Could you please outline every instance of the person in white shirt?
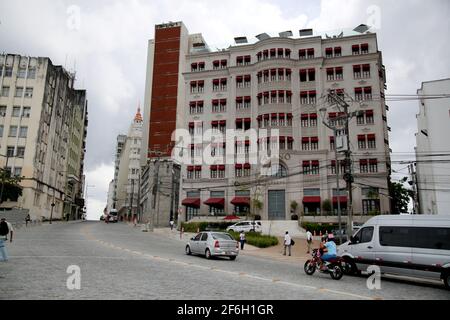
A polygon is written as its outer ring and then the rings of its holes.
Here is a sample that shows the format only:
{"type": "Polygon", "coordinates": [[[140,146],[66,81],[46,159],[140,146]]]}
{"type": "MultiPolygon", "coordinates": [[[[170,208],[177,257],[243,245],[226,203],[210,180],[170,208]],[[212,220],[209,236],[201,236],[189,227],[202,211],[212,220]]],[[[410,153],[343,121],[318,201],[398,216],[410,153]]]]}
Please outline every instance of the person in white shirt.
{"type": "Polygon", "coordinates": [[[282,255],[286,255],[286,254],[287,248],[289,252],[289,256],[291,256],[291,238],[288,232],[287,230],[284,238],[284,254],[282,255]]]}
{"type": "Polygon", "coordinates": [[[308,229],[306,233],[307,241],[307,254],[309,254],[311,250],[312,242],[313,238],[312,234],[308,229]]]}

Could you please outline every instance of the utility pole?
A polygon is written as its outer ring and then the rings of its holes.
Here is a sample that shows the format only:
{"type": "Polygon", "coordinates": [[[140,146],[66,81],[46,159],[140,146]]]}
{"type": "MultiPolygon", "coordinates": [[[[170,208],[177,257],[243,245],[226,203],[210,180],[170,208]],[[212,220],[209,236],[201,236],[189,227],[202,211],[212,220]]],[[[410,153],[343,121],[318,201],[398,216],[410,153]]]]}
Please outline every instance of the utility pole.
{"type": "MultiPolygon", "coordinates": [[[[346,172],[344,175],[344,180],[346,181],[348,194],[347,215],[347,234],[350,235],[353,233],[353,201],[352,186],[354,179],[352,172],[351,150],[350,145],[350,141],[349,122],[351,118],[359,114],[361,112],[349,112],[349,105],[342,96],[341,97],[335,93],[328,93],[328,99],[334,103],[340,111],[343,110],[344,115],[341,117],[337,116],[336,120],[343,119],[345,122],[344,129],[345,127],[346,141],[345,161],[346,167],[346,172]]],[[[338,190],[339,194],[340,197],[340,190],[338,190]]]]}
{"type": "Polygon", "coordinates": [[[337,199],[338,226],[339,230],[339,231],[338,235],[340,243],[342,243],[342,216],[341,212],[340,193],[340,181],[339,170],[340,166],[338,161],[337,134],[337,129],[335,126],[331,126],[331,124],[325,122],[326,114],[327,109],[325,108],[320,109],[320,110],[323,122],[324,125],[329,128],[333,131],[334,139],[335,159],[335,163],[336,177],[337,199]]]}

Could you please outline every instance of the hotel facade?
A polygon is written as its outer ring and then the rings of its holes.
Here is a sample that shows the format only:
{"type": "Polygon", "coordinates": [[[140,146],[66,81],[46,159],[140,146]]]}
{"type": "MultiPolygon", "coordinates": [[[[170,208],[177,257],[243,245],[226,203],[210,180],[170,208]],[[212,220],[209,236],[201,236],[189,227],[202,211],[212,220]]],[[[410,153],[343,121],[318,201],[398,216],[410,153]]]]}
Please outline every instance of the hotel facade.
{"type": "MultiPolygon", "coordinates": [[[[189,142],[180,143],[170,132],[171,139],[166,139],[166,148],[181,165],[181,180],[179,210],[182,220],[190,220],[195,217],[257,214],[264,220],[290,220],[294,216],[336,214],[338,199],[345,214],[349,197],[343,177],[344,170],[349,170],[343,161],[345,157],[340,152],[336,163],[335,147],[345,135],[342,118],[343,110],[332,103],[328,95],[332,94],[342,98],[348,103],[350,112],[354,115],[349,122],[349,135],[351,155],[351,171],[354,177],[352,210],[355,215],[365,215],[389,212],[388,182],[390,177],[390,155],[387,119],[387,107],[384,99],[386,78],[381,53],[378,49],[376,34],[357,29],[332,36],[308,35],[295,38],[283,32],[278,38],[260,34],[256,43],[248,43],[245,37],[236,38],[236,44],[220,51],[210,51],[201,34],[189,35],[182,22],[157,26],[157,30],[181,30],[177,39],[184,50],[177,53],[179,75],[183,76],[177,83],[177,98],[172,116],[173,129],[185,129],[189,142]],[[276,162],[260,162],[260,155],[273,147],[277,150],[276,162]],[[238,141],[223,138],[231,130],[247,137],[238,141]],[[336,142],[333,131],[322,122],[338,127],[336,142]],[[336,164],[340,174],[339,191],[336,182],[336,164]],[[262,137],[262,130],[268,130],[268,138],[262,137]],[[227,154],[231,151],[235,153],[231,158],[227,154]]],[[[153,105],[149,102],[144,118],[148,124],[145,136],[152,140],[152,120],[146,119],[149,112],[153,113],[153,105]]]]}

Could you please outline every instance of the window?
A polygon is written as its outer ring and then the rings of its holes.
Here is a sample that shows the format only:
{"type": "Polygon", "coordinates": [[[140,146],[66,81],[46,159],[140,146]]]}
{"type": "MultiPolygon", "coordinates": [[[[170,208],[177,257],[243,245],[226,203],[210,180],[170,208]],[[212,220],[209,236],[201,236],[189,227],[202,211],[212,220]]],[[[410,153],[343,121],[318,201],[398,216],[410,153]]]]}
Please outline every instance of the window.
{"type": "Polygon", "coordinates": [[[8,86],[3,86],[2,89],[1,96],[4,97],[9,97],[10,87],[8,86]]]}
{"type": "Polygon", "coordinates": [[[319,165],[319,161],[315,160],[316,161],[303,161],[303,174],[308,175],[318,175],[320,170],[319,165]]]}
{"type": "Polygon", "coordinates": [[[0,137],[3,137],[4,126],[2,125],[0,125],[0,137]]]}
{"type": "Polygon", "coordinates": [[[333,135],[331,138],[330,136],[330,149],[331,151],[335,150],[335,140],[333,135]]]}
{"type": "Polygon", "coordinates": [[[413,243],[415,242],[414,237],[414,227],[397,227],[381,226],[379,229],[380,246],[404,247],[413,247],[413,243]]]}
{"type": "Polygon", "coordinates": [[[364,227],[366,228],[362,228],[354,237],[355,242],[358,243],[368,243],[372,241],[374,231],[374,227],[364,227]]]}
{"type": "Polygon", "coordinates": [[[190,103],[190,113],[191,115],[196,114],[202,114],[203,112],[204,102],[202,101],[193,101],[191,102],[190,103]]]}
{"type": "Polygon", "coordinates": [[[15,96],[16,97],[21,98],[23,96],[24,88],[22,87],[16,87],[15,96]]]}
{"type": "Polygon", "coordinates": [[[380,200],[378,199],[366,199],[362,201],[363,214],[370,214],[374,212],[379,212],[380,210],[380,200]]]}
{"type": "Polygon", "coordinates": [[[370,159],[369,162],[369,173],[377,173],[378,171],[378,163],[377,159],[370,159]]]}
{"type": "Polygon", "coordinates": [[[14,170],[14,176],[19,177],[22,175],[22,168],[20,167],[15,167],[14,170]]]}
{"type": "Polygon", "coordinates": [[[13,67],[11,66],[6,66],[5,69],[5,77],[12,77],[12,75],[13,67]]]}
{"type": "Polygon", "coordinates": [[[25,152],[25,147],[17,147],[17,157],[20,158],[24,158],[25,152]]]}
{"type": "Polygon", "coordinates": [[[366,141],[366,136],[364,135],[358,135],[358,148],[361,149],[366,149],[367,146],[366,141]]]}
{"type": "Polygon", "coordinates": [[[342,51],[341,47],[335,47],[334,50],[334,56],[336,57],[340,57],[342,55],[342,51]]]}
{"type": "Polygon", "coordinates": [[[4,117],[6,116],[7,108],[6,106],[0,106],[0,117],[4,117]]]}
{"type": "Polygon", "coordinates": [[[352,48],[352,55],[359,55],[360,53],[360,46],[358,45],[353,45],[352,48]]]}
{"type": "Polygon", "coordinates": [[[33,88],[29,87],[27,87],[25,91],[25,98],[32,98],[33,96],[33,88]]]}
{"type": "Polygon", "coordinates": [[[20,117],[20,115],[21,107],[17,106],[14,106],[12,112],[12,117],[20,117]]]}
{"type": "Polygon", "coordinates": [[[366,159],[362,159],[361,161],[360,159],[360,173],[368,173],[368,161],[366,159]]]}
{"type": "Polygon", "coordinates": [[[355,65],[353,66],[353,70],[354,78],[357,79],[361,79],[362,77],[361,69],[361,65],[355,65]]]}
{"type": "Polygon", "coordinates": [[[13,146],[8,146],[7,149],[7,156],[10,157],[14,157],[15,155],[15,147],[13,146]]]}
{"type": "Polygon", "coordinates": [[[9,137],[17,137],[17,133],[18,127],[16,126],[10,126],[9,135],[9,137]]]}
{"type": "Polygon", "coordinates": [[[336,67],[334,68],[328,68],[326,69],[327,79],[328,81],[343,80],[343,67],[336,67]]]}
{"type": "Polygon", "coordinates": [[[317,97],[316,91],[304,91],[300,92],[300,103],[303,104],[316,104],[316,95],[317,97]]]}
{"type": "Polygon", "coordinates": [[[369,149],[375,149],[376,147],[376,138],[375,134],[371,134],[367,135],[367,143],[368,141],[367,145],[369,149]]]}
{"type": "Polygon", "coordinates": [[[359,87],[354,89],[355,95],[355,100],[358,101],[362,101],[363,99],[363,89],[359,87]]]}
{"type": "Polygon", "coordinates": [[[372,100],[372,88],[370,87],[365,87],[364,90],[364,100],[372,100]]]}
{"type": "Polygon", "coordinates": [[[362,65],[362,77],[365,78],[370,78],[370,64],[366,64],[362,65]]]}
{"type": "Polygon", "coordinates": [[[35,79],[36,77],[36,68],[30,68],[28,71],[28,79],[35,79]]]}
{"type": "Polygon", "coordinates": [[[366,110],[365,115],[366,120],[366,124],[374,124],[374,117],[373,110],[366,110]]]}
{"type": "Polygon", "coordinates": [[[25,78],[26,76],[26,68],[23,68],[19,67],[17,75],[18,78],[25,78]]]}
{"type": "Polygon", "coordinates": [[[19,137],[21,138],[25,138],[27,137],[28,127],[24,126],[26,127],[20,127],[19,133],[19,137]]]}

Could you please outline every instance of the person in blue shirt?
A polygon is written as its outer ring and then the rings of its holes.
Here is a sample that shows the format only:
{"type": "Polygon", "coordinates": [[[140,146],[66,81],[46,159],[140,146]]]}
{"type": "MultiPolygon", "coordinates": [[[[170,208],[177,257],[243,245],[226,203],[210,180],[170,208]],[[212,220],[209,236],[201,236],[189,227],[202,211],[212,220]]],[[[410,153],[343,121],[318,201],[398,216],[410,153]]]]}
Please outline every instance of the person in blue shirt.
{"type": "Polygon", "coordinates": [[[329,234],[326,241],[321,243],[320,246],[323,252],[323,254],[321,258],[323,262],[328,261],[337,257],[337,250],[336,245],[334,241],[334,237],[333,234],[329,234]]]}

